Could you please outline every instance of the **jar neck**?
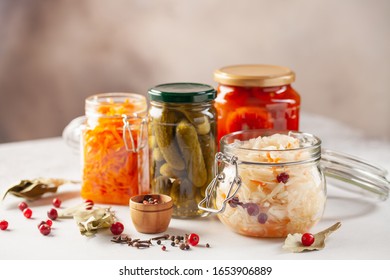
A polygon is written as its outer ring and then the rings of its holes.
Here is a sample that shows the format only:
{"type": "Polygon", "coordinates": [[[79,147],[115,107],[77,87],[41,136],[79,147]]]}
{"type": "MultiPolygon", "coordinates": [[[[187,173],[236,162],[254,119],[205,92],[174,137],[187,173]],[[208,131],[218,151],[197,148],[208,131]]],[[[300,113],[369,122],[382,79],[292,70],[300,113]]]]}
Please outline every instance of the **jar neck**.
{"type": "Polygon", "coordinates": [[[321,157],[321,149],[316,147],[317,148],[306,148],[301,150],[277,151],[246,151],[231,149],[223,149],[224,153],[229,156],[237,156],[239,164],[247,164],[263,166],[287,166],[309,164],[319,164],[321,157]]]}
{"type": "Polygon", "coordinates": [[[164,107],[169,108],[174,108],[172,109],[179,108],[195,110],[203,110],[212,107],[214,103],[214,100],[210,100],[212,101],[199,102],[189,103],[167,103],[163,102],[151,101],[150,103],[152,107],[160,108],[164,107]]]}
{"type": "MultiPolygon", "coordinates": [[[[270,166],[293,165],[311,163],[318,163],[321,158],[321,140],[310,134],[295,132],[284,132],[268,130],[254,130],[252,131],[243,131],[225,136],[221,139],[221,149],[223,153],[229,156],[236,156],[239,163],[270,166]],[[280,134],[289,136],[295,141],[294,145],[291,149],[289,143],[279,148],[275,143],[264,144],[259,142],[263,141],[262,137],[269,135],[275,135],[280,134]]],[[[281,140],[282,142],[286,140],[281,140]]]]}
{"type": "Polygon", "coordinates": [[[291,84],[279,85],[263,87],[257,86],[234,85],[227,85],[219,84],[218,87],[218,92],[234,92],[238,90],[243,90],[251,92],[252,91],[258,93],[258,92],[265,93],[272,93],[279,94],[284,92],[293,90],[293,88],[291,84]]]}
{"type": "Polygon", "coordinates": [[[98,118],[123,118],[124,115],[129,116],[145,116],[147,111],[147,107],[146,98],[142,95],[131,93],[105,93],[89,96],[85,101],[85,113],[87,117],[98,118]]]}

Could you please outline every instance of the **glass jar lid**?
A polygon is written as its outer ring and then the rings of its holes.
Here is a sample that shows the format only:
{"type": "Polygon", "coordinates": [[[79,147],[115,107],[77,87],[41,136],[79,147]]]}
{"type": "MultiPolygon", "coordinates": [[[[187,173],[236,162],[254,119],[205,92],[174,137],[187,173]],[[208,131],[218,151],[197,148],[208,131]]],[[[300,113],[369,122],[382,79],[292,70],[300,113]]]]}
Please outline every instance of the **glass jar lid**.
{"type": "Polygon", "coordinates": [[[335,178],[335,186],[343,188],[356,193],[361,193],[382,200],[386,200],[389,195],[390,182],[385,177],[389,173],[384,169],[374,164],[369,163],[356,157],[329,150],[321,149],[321,140],[317,137],[311,134],[294,131],[280,131],[259,129],[261,130],[252,130],[240,131],[228,134],[221,138],[221,152],[217,153],[215,157],[215,163],[216,169],[214,178],[206,189],[206,197],[197,205],[200,209],[214,213],[219,213],[224,211],[227,202],[234,197],[241,185],[242,181],[239,171],[239,164],[258,166],[258,168],[279,166],[296,165],[311,163],[316,163],[323,171],[327,179],[335,178]],[[215,193],[218,183],[226,181],[229,185],[229,189],[221,207],[215,208],[211,206],[211,198],[215,193]],[[295,144],[290,148],[286,140],[291,140],[279,136],[276,134],[283,134],[291,137],[298,141],[298,146],[295,144]],[[274,139],[270,142],[268,138],[262,143],[264,136],[277,137],[280,141],[274,139]],[[273,149],[273,147],[281,146],[279,149],[273,149]],[[279,154],[271,155],[272,151],[279,154]],[[272,159],[274,155],[278,160],[272,159]],[[266,152],[266,157],[261,153],[266,152]],[[228,166],[225,171],[226,164],[228,166]]]}
{"type": "Polygon", "coordinates": [[[196,83],[168,83],[166,84],[161,84],[149,89],[148,93],[151,101],[163,102],[176,103],[198,103],[210,101],[214,100],[216,96],[216,90],[211,86],[206,84],[196,83]]]}
{"type": "Polygon", "coordinates": [[[334,179],[331,184],[338,187],[355,193],[359,193],[382,200],[387,200],[389,195],[390,182],[387,179],[388,171],[374,164],[353,156],[330,150],[322,149],[321,156],[321,165],[328,180],[329,179],[334,179]]]}
{"type": "MultiPolygon", "coordinates": [[[[238,163],[246,161],[247,155],[254,151],[258,154],[263,151],[269,152],[273,151],[268,148],[264,150],[259,149],[253,150],[246,149],[236,147],[236,140],[245,141],[256,138],[260,136],[269,136],[278,133],[282,133],[299,140],[300,146],[298,149],[292,149],[278,150],[279,152],[288,153],[304,149],[312,160],[320,160],[320,166],[323,170],[326,178],[332,181],[332,185],[356,193],[360,193],[365,196],[369,196],[381,200],[387,200],[389,195],[390,183],[386,176],[388,175],[388,171],[381,167],[354,156],[322,148],[320,139],[312,134],[294,131],[260,130],[251,130],[235,132],[227,135],[221,138],[221,143],[222,151],[230,156],[238,156],[238,163]]],[[[289,161],[284,161],[275,164],[284,165],[301,164],[300,161],[291,162],[289,161]]],[[[257,165],[273,165],[270,163],[257,163],[257,165]]]]}
{"type": "Polygon", "coordinates": [[[237,65],[227,66],[214,71],[214,80],[219,83],[225,85],[238,86],[259,87],[263,87],[280,86],[290,84],[295,81],[295,73],[287,67],[273,65],[253,64],[249,64],[247,65],[237,65]]]}

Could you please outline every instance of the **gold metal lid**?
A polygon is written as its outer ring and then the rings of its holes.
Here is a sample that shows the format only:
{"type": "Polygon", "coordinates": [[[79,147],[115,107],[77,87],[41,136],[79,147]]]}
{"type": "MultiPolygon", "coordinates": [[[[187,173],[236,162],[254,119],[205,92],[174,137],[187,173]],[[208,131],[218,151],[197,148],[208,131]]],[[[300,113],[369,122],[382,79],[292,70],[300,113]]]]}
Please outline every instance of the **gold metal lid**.
{"type": "Polygon", "coordinates": [[[263,87],[278,86],[290,84],[295,81],[295,73],[287,67],[272,65],[252,64],[254,65],[249,64],[247,65],[237,65],[227,66],[214,71],[214,80],[219,83],[225,85],[240,86],[259,87],[263,87]]]}

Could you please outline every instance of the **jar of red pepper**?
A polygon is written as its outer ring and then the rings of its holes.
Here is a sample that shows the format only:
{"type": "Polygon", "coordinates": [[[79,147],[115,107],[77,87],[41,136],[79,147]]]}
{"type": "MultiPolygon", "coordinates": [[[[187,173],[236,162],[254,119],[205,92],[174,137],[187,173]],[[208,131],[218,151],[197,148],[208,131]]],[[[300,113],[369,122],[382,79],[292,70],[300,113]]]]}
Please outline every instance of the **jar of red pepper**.
{"type": "Polygon", "coordinates": [[[295,80],[295,73],[287,67],[272,65],[252,64],[254,65],[237,65],[227,66],[219,69],[214,72],[214,80],[219,83],[217,90],[217,97],[215,101],[218,117],[218,141],[223,136],[232,132],[244,130],[255,129],[294,130],[299,130],[299,120],[300,98],[299,93],[294,90],[291,85],[295,80]]]}

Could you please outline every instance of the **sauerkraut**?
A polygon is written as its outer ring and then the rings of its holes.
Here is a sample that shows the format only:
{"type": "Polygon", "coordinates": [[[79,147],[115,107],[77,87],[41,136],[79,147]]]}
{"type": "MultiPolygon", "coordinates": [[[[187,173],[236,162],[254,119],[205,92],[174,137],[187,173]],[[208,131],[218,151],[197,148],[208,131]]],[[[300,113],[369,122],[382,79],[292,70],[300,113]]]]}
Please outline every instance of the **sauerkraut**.
{"type": "MultiPolygon", "coordinates": [[[[218,215],[220,220],[226,225],[241,234],[258,237],[284,237],[291,233],[302,233],[307,231],[321,219],[326,201],[325,182],[322,173],[319,169],[317,160],[313,160],[312,155],[307,149],[311,144],[297,137],[281,134],[274,134],[270,136],[259,137],[244,141],[237,141],[224,147],[224,152],[238,157],[238,175],[242,178],[241,186],[233,199],[230,199],[224,211],[218,215]]],[[[225,180],[219,183],[216,195],[216,207],[221,207],[229,192],[230,184],[235,176],[235,167],[227,164],[223,170],[225,174],[225,180]]]]}

